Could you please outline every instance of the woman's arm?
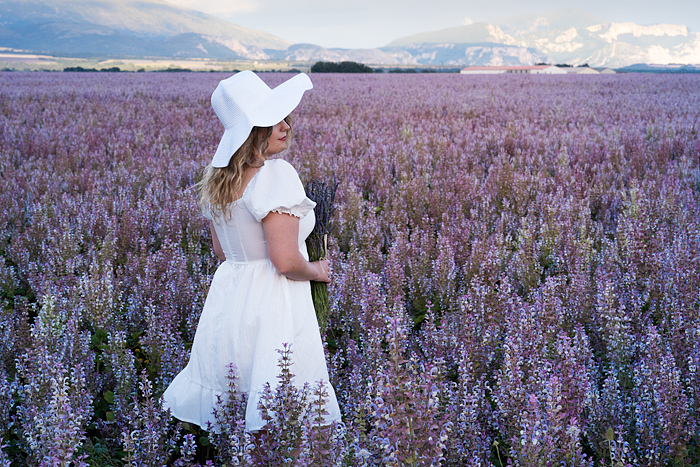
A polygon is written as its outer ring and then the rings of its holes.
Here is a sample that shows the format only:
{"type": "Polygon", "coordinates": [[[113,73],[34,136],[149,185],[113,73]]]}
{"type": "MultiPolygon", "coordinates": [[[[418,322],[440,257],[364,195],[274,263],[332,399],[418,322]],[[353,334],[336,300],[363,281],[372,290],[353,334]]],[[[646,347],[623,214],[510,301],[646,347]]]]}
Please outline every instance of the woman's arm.
{"type": "Polygon", "coordinates": [[[329,269],[330,263],[327,259],[313,262],[307,261],[300,252],[298,246],[299,224],[299,218],[291,215],[270,212],[262,221],[264,231],[267,243],[268,254],[272,263],[281,274],[293,280],[312,280],[320,282],[330,282],[330,273],[329,269]]]}
{"type": "Polygon", "coordinates": [[[226,258],[217,235],[212,221],[209,221],[209,225],[212,237],[213,242],[213,246],[215,254],[220,261],[226,261],[226,258]]]}

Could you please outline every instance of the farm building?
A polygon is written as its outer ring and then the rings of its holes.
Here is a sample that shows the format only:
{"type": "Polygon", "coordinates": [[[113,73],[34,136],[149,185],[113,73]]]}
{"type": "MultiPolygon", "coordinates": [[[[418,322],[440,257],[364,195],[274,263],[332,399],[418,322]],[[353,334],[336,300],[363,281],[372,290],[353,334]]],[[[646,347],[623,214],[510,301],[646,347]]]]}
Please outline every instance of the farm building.
{"type": "Polygon", "coordinates": [[[478,66],[466,67],[459,72],[462,74],[564,74],[567,72],[558,67],[551,65],[534,65],[532,66],[478,66]]]}
{"type": "Polygon", "coordinates": [[[614,69],[603,67],[593,67],[583,66],[581,67],[565,68],[569,74],[616,74],[616,71],[614,69]]]}
{"type": "Polygon", "coordinates": [[[593,68],[586,66],[584,67],[570,67],[564,68],[568,74],[599,74],[601,73],[597,70],[593,68]]]}

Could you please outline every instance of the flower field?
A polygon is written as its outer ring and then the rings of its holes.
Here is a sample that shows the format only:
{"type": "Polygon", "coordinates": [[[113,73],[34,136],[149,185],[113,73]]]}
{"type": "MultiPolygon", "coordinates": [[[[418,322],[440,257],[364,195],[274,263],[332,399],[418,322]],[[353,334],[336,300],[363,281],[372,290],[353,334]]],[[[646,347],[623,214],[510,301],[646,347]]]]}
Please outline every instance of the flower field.
{"type": "MultiPolygon", "coordinates": [[[[338,179],[336,230],[329,247],[333,265],[328,326],[325,335],[329,368],[344,418],[342,425],[322,431],[313,423],[322,407],[324,387],[310,387],[306,398],[292,387],[288,364],[294,349],[281,349],[279,386],[272,386],[261,407],[271,421],[263,455],[255,454],[240,419],[244,398],[234,390],[221,402],[219,435],[176,421],[160,409],[159,396],[185,363],[211,278],[218,264],[192,186],[215,151],[222,129],[208,103],[212,91],[225,74],[205,73],[4,73],[0,82],[0,466],[43,466],[282,465],[301,438],[301,453],[295,465],[596,466],[700,465],[700,75],[526,76],[462,76],[454,74],[311,75],[314,86],[294,113],[295,141],[284,157],[297,168],[303,181],[338,179]]],[[[290,75],[266,74],[263,79],[275,86],[290,75]]]]}

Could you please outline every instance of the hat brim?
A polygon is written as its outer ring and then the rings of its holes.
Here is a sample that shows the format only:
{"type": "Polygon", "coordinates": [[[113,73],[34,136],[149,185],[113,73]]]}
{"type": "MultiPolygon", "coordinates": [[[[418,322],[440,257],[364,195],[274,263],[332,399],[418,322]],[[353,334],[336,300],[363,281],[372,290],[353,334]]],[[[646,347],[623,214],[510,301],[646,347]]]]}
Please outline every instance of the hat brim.
{"type": "Polygon", "coordinates": [[[254,125],[250,124],[246,122],[246,124],[240,124],[225,130],[212,161],[212,166],[217,168],[226,167],[229,163],[232,156],[242,145],[248,137],[254,125]]]}
{"type": "Polygon", "coordinates": [[[311,81],[306,74],[300,73],[274,88],[260,103],[256,108],[252,109],[245,122],[240,123],[231,128],[225,130],[216,152],[212,161],[212,166],[218,168],[227,166],[232,155],[239,149],[249,136],[253,127],[270,127],[280,122],[292,112],[299,104],[303,96],[304,92],[313,88],[311,81]]]}

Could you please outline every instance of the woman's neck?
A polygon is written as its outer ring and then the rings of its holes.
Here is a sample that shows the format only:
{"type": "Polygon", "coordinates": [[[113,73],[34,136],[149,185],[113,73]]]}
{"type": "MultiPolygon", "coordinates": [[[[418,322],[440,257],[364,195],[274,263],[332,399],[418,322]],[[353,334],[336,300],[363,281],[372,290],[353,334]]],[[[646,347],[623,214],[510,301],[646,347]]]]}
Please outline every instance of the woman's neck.
{"type": "Polygon", "coordinates": [[[253,163],[249,164],[249,167],[255,168],[259,168],[263,166],[267,158],[261,155],[259,155],[253,163]]]}
{"type": "Polygon", "coordinates": [[[264,164],[264,160],[262,161],[256,161],[248,165],[248,167],[253,168],[259,168],[263,166],[264,164]]]}

